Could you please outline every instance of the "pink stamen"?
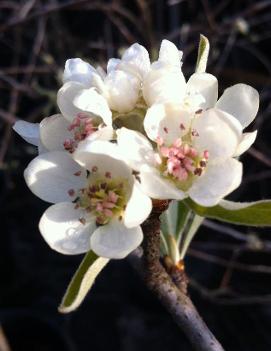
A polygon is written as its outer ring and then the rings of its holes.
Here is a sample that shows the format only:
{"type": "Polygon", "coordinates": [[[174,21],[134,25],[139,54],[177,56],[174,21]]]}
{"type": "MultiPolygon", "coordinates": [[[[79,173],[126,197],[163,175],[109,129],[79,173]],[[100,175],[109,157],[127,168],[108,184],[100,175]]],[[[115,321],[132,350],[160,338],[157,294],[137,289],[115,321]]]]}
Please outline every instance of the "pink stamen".
{"type": "MultiPolygon", "coordinates": [[[[203,158],[199,157],[199,152],[188,144],[183,144],[181,138],[175,140],[173,144],[169,147],[162,144],[159,149],[160,155],[165,159],[166,165],[165,175],[171,175],[180,181],[184,181],[188,179],[189,175],[193,174],[200,176],[207,164],[207,160],[209,155],[207,149],[203,154],[203,158]]],[[[157,162],[158,164],[162,164],[161,162],[157,162]]]]}
{"type": "Polygon", "coordinates": [[[69,189],[68,192],[69,196],[73,197],[75,194],[75,190],[73,189],[69,189]]]}
{"type": "Polygon", "coordinates": [[[69,153],[73,153],[75,149],[76,145],[75,141],[74,141],[71,139],[66,139],[63,144],[64,147],[66,151],[71,152],[69,153]]]}
{"type": "Polygon", "coordinates": [[[110,201],[114,203],[116,203],[119,197],[119,196],[112,191],[109,191],[108,197],[109,201],[110,201]]]}
{"type": "Polygon", "coordinates": [[[103,202],[103,207],[109,209],[111,209],[115,207],[115,203],[107,201],[103,202]]]}
{"type": "Polygon", "coordinates": [[[207,150],[205,150],[203,154],[205,159],[208,160],[209,156],[209,151],[207,150]]]}
{"type": "Polygon", "coordinates": [[[83,140],[90,135],[96,131],[98,129],[93,124],[92,118],[87,115],[83,113],[78,113],[72,122],[68,127],[68,131],[73,132],[73,138],[69,139],[66,139],[63,144],[65,149],[71,153],[74,152],[75,148],[77,147],[79,142],[83,140]]]}
{"type": "Polygon", "coordinates": [[[112,211],[108,209],[104,209],[103,212],[104,215],[110,218],[113,216],[113,212],[112,211]]]}

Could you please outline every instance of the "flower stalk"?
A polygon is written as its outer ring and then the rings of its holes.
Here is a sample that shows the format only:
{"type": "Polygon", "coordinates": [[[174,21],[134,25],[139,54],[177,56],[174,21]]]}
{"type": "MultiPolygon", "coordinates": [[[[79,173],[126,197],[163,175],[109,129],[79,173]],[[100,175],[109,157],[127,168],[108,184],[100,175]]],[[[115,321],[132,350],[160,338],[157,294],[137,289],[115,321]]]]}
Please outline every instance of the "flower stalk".
{"type": "Polygon", "coordinates": [[[171,315],[177,324],[187,336],[196,351],[222,351],[223,349],[220,343],[216,339],[198,313],[195,307],[186,292],[187,282],[184,271],[180,272],[179,276],[178,286],[182,288],[180,290],[175,283],[177,275],[174,280],[174,273],[176,276],[176,270],[172,271],[173,275],[172,277],[168,274],[160,262],[160,215],[167,208],[168,202],[164,201],[159,201],[154,207],[152,213],[142,226],[144,232],[143,251],[143,255],[141,258],[139,250],[133,253],[134,262],[140,258],[142,263],[133,265],[142,270],[144,280],[149,289],[154,293],[171,315]]]}

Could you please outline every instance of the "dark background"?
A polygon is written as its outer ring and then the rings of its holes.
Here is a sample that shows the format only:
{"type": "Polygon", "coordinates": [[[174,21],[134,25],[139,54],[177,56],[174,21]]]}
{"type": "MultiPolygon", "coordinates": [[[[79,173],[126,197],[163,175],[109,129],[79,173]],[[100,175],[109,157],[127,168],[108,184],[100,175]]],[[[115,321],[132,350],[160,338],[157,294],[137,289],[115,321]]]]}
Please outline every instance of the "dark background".
{"type": "MultiPolygon", "coordinates": [[[[23,181],[23,170],[36,153],[35,148],[27,144],[12,132],[11,126],[17,118],[35,122],[57,111],[56,92],[62,83],[60,79],[66,58],[78,57],[104,65],[109,58],[118,55],[122,49],[135,42],[145,45],[155,58],[162,38],[169,38],[184,51],[184,72],[187,78],[194,71],[199,33],[206,34],[212,46],[207,71],[218,76],[220,93],[228,86],[241,82],[254,86],[261,93],[261,107],[257,118],[249,130],[259,129],[257,142],[242,158],[245,171],[243,184],[230,198],[240,201],[250,201],[271,197],[271,117],[270,113],[271,81],[271,1],[156,0],[102,1],[40,1],[36,0],[14,1],[0,0],[0,229],[0,324],[12,351],[74,350],[115,351],[192,349],[185,337],[162,307],[148,291],[127,261],[112,261],[98,278],[96,284],[81,307],[70,315],[59,315],[57,307],[68,283],[82,258],[61,255],[49,249],[38,232],[39,218],[48,205],[31,194],[23,181]]],[[[271,351],[271,303],[271,230],[237,227],[206,221],[194,240],[186,260],[186,268],[191,281],[190,294],[205,320],[227,351],[271,351]]]]}

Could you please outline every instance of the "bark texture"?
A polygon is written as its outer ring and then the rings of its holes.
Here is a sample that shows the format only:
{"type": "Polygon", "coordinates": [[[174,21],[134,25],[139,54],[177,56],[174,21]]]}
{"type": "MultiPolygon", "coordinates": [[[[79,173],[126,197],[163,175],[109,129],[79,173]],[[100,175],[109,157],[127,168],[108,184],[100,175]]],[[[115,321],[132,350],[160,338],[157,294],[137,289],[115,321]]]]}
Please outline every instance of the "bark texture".
{"type": "Polygon", "coordinates": [[[139,250],[135,251],[131,257],[133,265],[140,271],[148,287],[158,298],[172,316],[176,322],[186,335],[190,341],[194,349],[198,351],[224,351],[221,345],[216,339],[198,313],[187,293],[187,279],[184,272],[172,270],[171,277],[160,262],[160,224],[159,215],[167,208],[168,202],[161,202],[154,203],[154,208],[152,213],[148,219],[143,225],[144,236],[143,249],[143,253],[139,250]]]}

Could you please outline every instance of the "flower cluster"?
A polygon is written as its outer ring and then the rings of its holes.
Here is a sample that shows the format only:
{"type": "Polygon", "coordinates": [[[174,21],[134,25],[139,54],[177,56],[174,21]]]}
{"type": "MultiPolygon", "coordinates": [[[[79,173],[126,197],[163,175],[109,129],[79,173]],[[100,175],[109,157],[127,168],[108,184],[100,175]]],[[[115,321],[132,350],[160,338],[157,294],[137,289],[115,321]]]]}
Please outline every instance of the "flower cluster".
{"type": "Polygon", "coordinates": [[[63,85],[57,93],[57,103],[61,113],[45,118],[39,125],[18,121],[13,128],[26,140],[39,147],[39,156],[32,160],[25,171],[26,183],[35,195],[53,204],[42,216],[39,226],[41,233],[50,246],[57,251],[66,254],[78,254],[92,250],[100,256],[111,258],[124,258],[142,242],[143,234],[140,226],[148,217],[152,208],[152,199],[172,199],[181,200],[188,197],[202,206],[213,206],[239,186],[242,176],[242,163],[237,159],[255,141],[257,131],[243,134],[243,130],[253,121],[258,110],[259,98],[257,91],[246,84],[237,84],[228,88],[218,100],[218,83],[216,77],[207,73],[194,73],[186,82],[182,70],[182,54],[171,41],[163,40],[160,48],[158,60],[151,63],[147,50],[139,44],[134,44],[125,51],[121,59],[109,59],[106,72],[100,67],[96,68],[78,58],[67,60],[63,76],[63,85]]]}

